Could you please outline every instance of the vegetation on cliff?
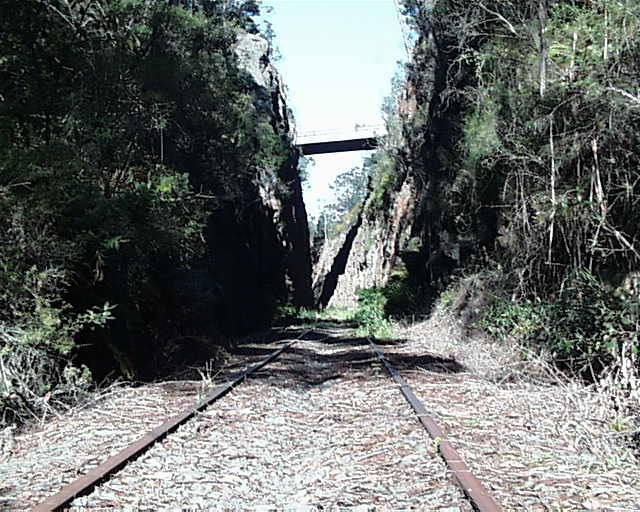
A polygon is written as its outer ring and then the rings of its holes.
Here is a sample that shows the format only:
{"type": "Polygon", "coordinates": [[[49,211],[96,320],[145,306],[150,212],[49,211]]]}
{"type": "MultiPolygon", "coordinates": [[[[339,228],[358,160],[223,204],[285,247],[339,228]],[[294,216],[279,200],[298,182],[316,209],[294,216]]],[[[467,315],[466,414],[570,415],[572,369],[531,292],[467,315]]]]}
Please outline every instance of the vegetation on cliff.
{"type": "Polygon", "coordinates": [[[419,110],[405,125],[410,168],[424,178],[423,240],[427,251],[441,250],[443,233],[455,240],[460,252],[455,266],[482,268],[493,294],[482,324],[497,335],[517,334],[532,343],[550,348],[557,360],[584,373],[597,374],[613,365],[621,377],[631,362],[638,360],[638,270],[640,266],[638,199],[640,195],[640,146],[636,127],[640,121],[640,8],[633,2],[600,0],[563,2],[438,2],[431,8],[423,2],[407,2],[420,36],[410,82],[415,87],[419,110]]]}
{"type": "Polygon", "coordinates": [[[416,305],[397,302],[403,296],[423,300],[423,312],[440,292],[457,289],[461,300],[451,302],[467,320],[500,337],[514,337],[546,351],[561,365],[589,377],[610,378],[633,390],[633,367],[638,368],[640,238],[640,140],[637,130],[640,120],[640,8],[635,2],[606,0],[579,1],[483,2],[406,0],[403,6],[417,36],[412,62],[408,65],[406,85],[396,93],[396,110],[402,135],[389,142],[371,172],[374,179],[363,215],[385,218],[402,183],[411,180],[416,203],[411,232],[398,256],[396,275],[384,291],[396,314],[409,307],[416,314],[416,305]]]}
{"type": "Polygon", "coordinates": [[[296,157],[285,133],[272,124],[268,102],[256,100],[256,84],[238,66],[233,44],[238,33],[257,31],[251,18],[258,10],[254,1],[151,2],[142,0],[20,1],[0,0],[0,175],[0,422],[33,416],[90,383],[89,366],[99,378],[111,370],[130,377],[149,377],[164,366],[207,351],[224,333],[236,333],[267,322],[280,301],[286,298],[283,246],[270,212],[260,200],[264,189],[280,187],[286,193],[288,185],[278,182],[278,169],[296,157]]]}

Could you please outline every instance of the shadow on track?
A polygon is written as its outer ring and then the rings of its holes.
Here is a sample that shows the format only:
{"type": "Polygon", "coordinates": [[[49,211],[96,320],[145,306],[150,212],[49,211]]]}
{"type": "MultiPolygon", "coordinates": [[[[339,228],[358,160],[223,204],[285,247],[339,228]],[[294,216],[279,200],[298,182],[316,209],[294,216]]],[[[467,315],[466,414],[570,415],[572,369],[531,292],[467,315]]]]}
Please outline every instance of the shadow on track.
{"type": "MultiPolygon", "coordinates": [[[[270,354],[280,344],[293,340],[298,340],[295,345],[284,352],[277,362],[269,365],[251,377],[253,379],[280,377],[292,377],[301,384],[316,385],[333,378],[365,378],[372,373],[363,371],[373,368],[379,368],[378,360],[371,350],[368,338],[356,335],[353,330],[335,323],[318,323],[309,328],[303,326],[284,329],[277,329],[240,341],[228,350],[232,357],[220,374],[220,378],[227,378],[247,367],[260,361],[270,354]]],[[[407,339],[376,339],[375,342],[383,351],[390,363],[401,371],[425,371],[435,373],[458,373],[463,372],[467,369],[453,358],[445,358],[427,353],[420,354],[410,353],[401,350],[408,342],[407,339]]]]}

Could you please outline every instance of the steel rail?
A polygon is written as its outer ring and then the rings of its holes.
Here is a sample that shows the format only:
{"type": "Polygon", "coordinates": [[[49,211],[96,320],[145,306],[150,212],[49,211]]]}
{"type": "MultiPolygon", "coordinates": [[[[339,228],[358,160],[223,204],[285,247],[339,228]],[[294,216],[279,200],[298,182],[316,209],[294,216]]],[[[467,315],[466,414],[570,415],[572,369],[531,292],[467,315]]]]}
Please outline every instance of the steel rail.
{"type": "Polygon", "coordinates": [[[78,479],[68,484],[59,491],[32,509],[32,512],[49,512],[58,510],[68,505],[76,498],[87,494],[108,477],[141,455],[156,443],[164,438],[208,406],[225,395],[249,376],[265,366],[298,341],[294,340],[280,347],[259,363],[237,375],[228,382],[217,387],[202,400],[194,406],[175,416],[170,418],[144,436],[78,479]]]}
{"type": "Polygon", "coordinates": [[[475,510],[482,512],[502,512],[501,508],[485,488],[480,480],[472,474],[469,468],[450,442],[448,441],[444,432],[438,425],[433,417],[429,415],[423,403],[417,398],[412,389],[406,381],[389,362],[371,339],[368,339],[373,351],[382,363],[388,373],[398,385],[405,398],[415,412],[419,420],[436,444],[439,452],[450,470],[454,479],[471,503],[475,510]]]}

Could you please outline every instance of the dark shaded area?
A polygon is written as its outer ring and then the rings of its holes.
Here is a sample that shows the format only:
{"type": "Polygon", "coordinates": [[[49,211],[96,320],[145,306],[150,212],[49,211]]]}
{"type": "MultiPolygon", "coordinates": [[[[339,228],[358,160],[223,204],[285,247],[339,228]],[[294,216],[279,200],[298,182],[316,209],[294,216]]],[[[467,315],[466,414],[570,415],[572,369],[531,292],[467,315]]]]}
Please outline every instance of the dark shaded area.
{"type": "Polygon", "coordinates": [[[460,91],[474,85],[474,75],[465,65],[451,78],[450,69],[458,57],[456,42],[442,25],[425,22],[422,28],[420,49],[413,56],[414,61],[408,76],[408,86],[420,108],[429,112],[428,121],[423,121],[419,130],[412,131],[409,127],[420,123],[413,118],[404,130],[408,152],[403,157],[419,185],[416,218],[412,227],[412,236],[420,242],[416,251],[403,257],[409,276],[409,285],[425,298],[425,307],[431,304],[434,297],[451,276],[453,271],[466,263],[480,251],[493,246],[498,230],[496,209],[488,206],[497,204],[501,184],[499,176],[490,176],[475,189],[460,188],[457,170],[461,156],[457,149],[464,135],[463,131],[464,121],[469,111],[469,106],[462,97],[444,99],[447,89],[453,87],[460,91]],[[425,69],[432,70],[427,74],[420,71],[425,69]]]}
{"type": "Polygon", "coordinates": [[[15,487],[0,487],[0,509],[5,510],[9,508],[10,506],[14,506],[14,500],[10,498],[15,492],[15,487]]]}
{"type": "Polygon", "coordinates": [[[362,222],[362,214],[359,214],[356,223],[350,229],[342,246],[334,258],[331,269],[324,278],[322,290],[318,299],[318,304],[321,309],[327,306],[336,288],[339,276],[344,273],[352,246],[362,222]]]}
{"type": "Polygon", "coordinates": [[[631,436],[629,445],[633,451],[634,456],[639,460],[640,460],[640,430],[638,430],[631,436]]]}
{"type": "Polygon", "coordinates": [[[257,210],[244,215],[234,215],[234,211],[224,210],[209,219],[206,236],[209,247],[209,257],[210,273],[221,288],[221,300],[214,310],[214,315],[218,320],[224,334],[233,336],[242,335],[269,324],[278,304],[286,298],[284,252],[280,244],[273,221],[263,212],[257,210]]]}
{"type": "MultiPolygon", "coordinates": [[[[310,307],[312,303],[308,226],[298,171],[298,151],[291,142],[289,114],[281,82],[263,39],[255,36],[255,1],[222,6],[217,2],[105,2],[89,17],[84,6],[74,1],[64,7],[64,15],[50,2],[0,0],[0,99],[0,290],[0,324],[43,333],[28,344],[53,362],[48,367],[59,373],[71,362],[87,366],[98,382],[112,372],[130,379],[150,380],[189,362],[209,357],[226,339],[269,327],[280,304],[310,307]]],[[[48,392],[65,380],[55,375],[39,375],[30,382],[17,370],[15,379],[30,396],[35,388],[48,392]]]]}
{"type": "MultiPolygon", "coordinates": [[[[278,362],[268,366],[250,378],[254,379],[280,377],[292,377],[301,383],[307,385],[319,385],[328,380],[339,378],[347,378],[356,373],[361,376],[360,370],[380,367],[380,362],[371,349],[368,338],[351,335],[349,329],[335,327],[336,323],[321,323],[308,330],[302,327],[265,333],[259,342],[251,342],[241,343],[229,349],[230,354],[244,356],[242,360],[224,368],[223,378],[228,378],[248,365],[256,363],[270,354],[278,344],[297,339],[298,343],[284,352],[278,362]],[[305,347],[305,341],[311,341],[343,350],[330,354],[324,354],[309,347],[305,347]]],[[[426,353],[422,354],[406,354],[393,349],[407,344],[407,339],[376,339],[375,344],[382,349],[386,359],[400,371],[411,371],[420,370],[437,373],[458,373],[463,372],[467,369],[454,359],[441,357],[426,353]]]]}
{"type": "Polygon", "coordinates": [[[290,284],[289,296],[293,306],[311,308],[314,304],[311,279],[312,273],[310,238],[307,213],[302,194],[302,185],[298,169],[299,151],[293,151],[290,157],[280,169],[279,178],[288,185],[289,194],[282,198],[283,202],[280,212],[280,223],[285,231],[285,250],[284,263],[288,280],[290,284]]]}

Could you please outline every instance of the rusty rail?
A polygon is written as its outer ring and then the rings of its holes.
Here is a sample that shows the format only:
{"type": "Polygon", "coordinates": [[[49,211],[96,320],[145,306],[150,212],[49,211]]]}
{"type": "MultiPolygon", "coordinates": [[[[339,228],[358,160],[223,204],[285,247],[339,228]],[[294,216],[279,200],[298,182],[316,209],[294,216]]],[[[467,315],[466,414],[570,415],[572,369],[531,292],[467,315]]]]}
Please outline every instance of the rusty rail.
{"type": "Polygon", "coordinates": [[[32,509],[32,512],[48,512],[58,510],[68,505],[76,498],[87,494],[108,477],[141,455],[157,442],[161,440],[208,406],[225,395],[250,375],[259,370],[275,359],[285,350],[297,342],[296,340],[283,345],[259,363],[239,374],[228,382],[219,386],[200,402],[191,408],[167,420],[144,436],[86,474],[62,488],[60,491],[32,509]]]}
{"type": "Polygon", "coordinates": [[[453,478],[460,487],[470,501],[475,510],[482,512],[501,512],[501,508],[485,488],[480,480],[472,474],[469,468],[450,442],[446,438],[445,434],[431,415],[429,415],[424,405],[416,396],[407,382],[387,360],[371,339],[368,339],[373,351],[384,366],[387,372],[398,385],[405,398],[415,412],[423,426],[430,436],[437,444],[439,453],[445,461],[452,474],[453,478]]]}

